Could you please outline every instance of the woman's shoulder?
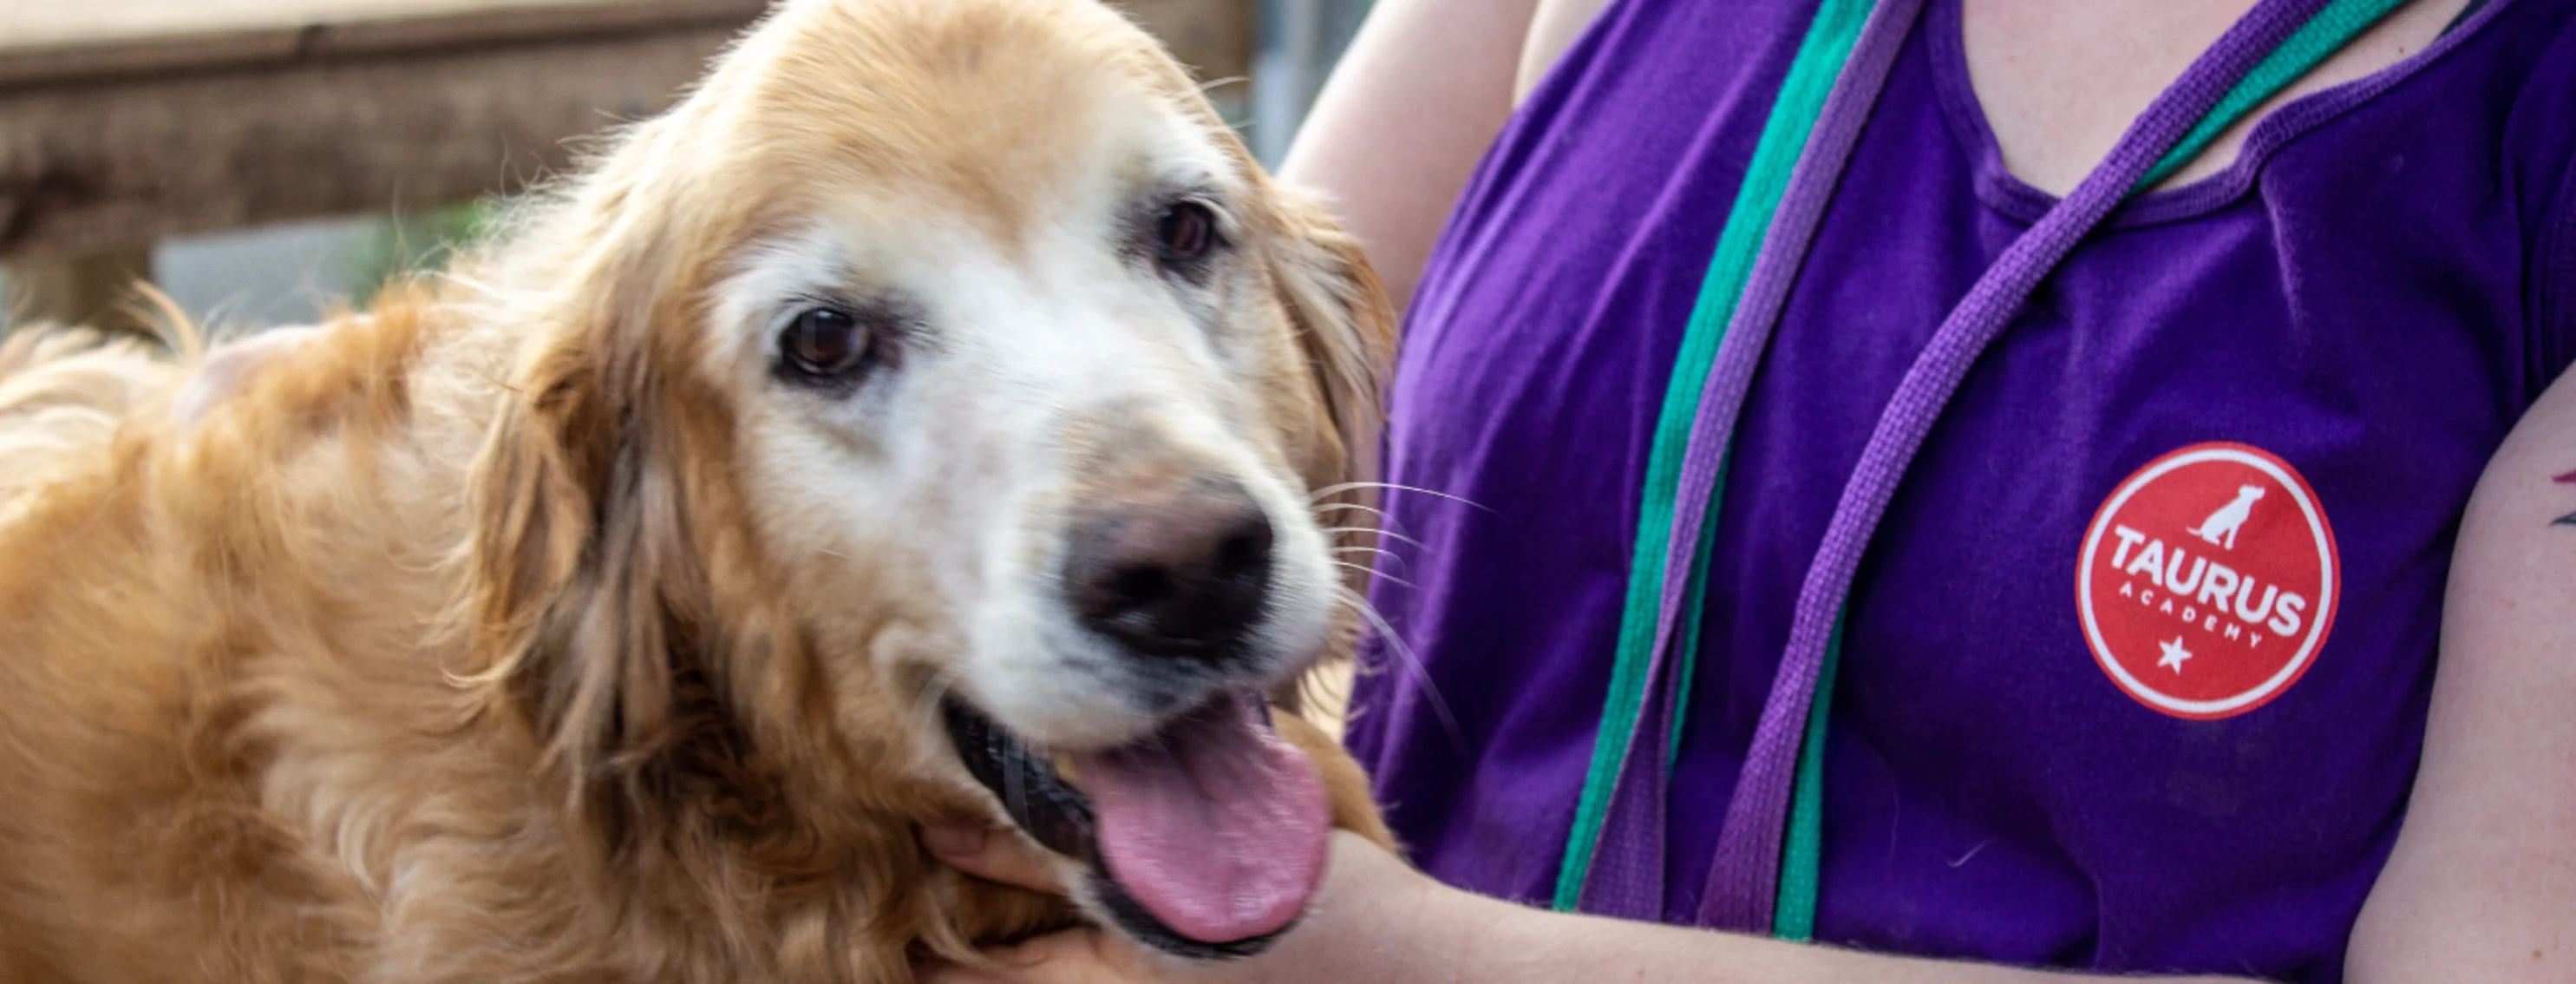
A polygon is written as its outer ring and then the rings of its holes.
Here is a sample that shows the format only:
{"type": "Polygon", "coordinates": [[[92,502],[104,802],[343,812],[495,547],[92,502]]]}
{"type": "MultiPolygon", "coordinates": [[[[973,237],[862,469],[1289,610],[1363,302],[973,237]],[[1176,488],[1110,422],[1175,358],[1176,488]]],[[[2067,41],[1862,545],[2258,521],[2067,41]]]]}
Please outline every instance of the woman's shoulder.
{"type": "Polygon", "coordinates": [[[1509,190],[1535,178],[1560,192],[1570,184],[1587,189],[1587,200],[1641,195],[1710,157],[1709,138],[1746,152],[1817,8],[1817,0],[1748,0],[1719,4],[1662,0],[1543,0],[1521,54],[1517,104],[1462,197],[1452,222],[1474,226],[1481,217],[1508,225],[1517,221],[1512,209],[1490,214],[1483,206],[1518,199],[1509,190]]]}

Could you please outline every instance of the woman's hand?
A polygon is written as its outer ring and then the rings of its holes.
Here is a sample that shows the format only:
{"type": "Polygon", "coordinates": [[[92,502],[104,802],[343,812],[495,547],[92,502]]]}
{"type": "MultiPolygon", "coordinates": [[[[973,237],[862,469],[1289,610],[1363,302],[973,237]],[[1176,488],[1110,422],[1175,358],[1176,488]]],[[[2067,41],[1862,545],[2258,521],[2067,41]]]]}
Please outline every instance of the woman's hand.
{"type": "MultiPolygon", "coordinates": [[[[919,968],[923,984],[1094,984],[1176,982],[1239,984],[1289,981],[1387,979],[1428,980],[1444,965],[1429,929],[1443,922],[1443,901],[1473,901],[1415,871],[1384,850],[1352,833],[1335,831],[1326,881],[1306,916],[1260,958],[1217,962],[1185,961],[1143,948],[1118,933],[1094,929],[1067,931],[989,952],[991,966],[973,967],[945,963],[919,968]]],[[[1046,858],[1022,840],[973,827],[943,827],[924,830],[921,841],[934,856],[970,875],[1050,893],[1064,893],[1046,858]]]]}

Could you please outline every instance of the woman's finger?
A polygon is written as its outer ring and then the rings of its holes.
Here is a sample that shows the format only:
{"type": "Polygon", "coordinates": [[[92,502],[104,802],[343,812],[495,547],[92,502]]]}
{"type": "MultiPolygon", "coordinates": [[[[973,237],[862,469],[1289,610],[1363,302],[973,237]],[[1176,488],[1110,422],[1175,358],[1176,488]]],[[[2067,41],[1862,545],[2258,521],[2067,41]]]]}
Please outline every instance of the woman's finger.
{"type": "Polygon", "coordinates": [[[936,858],[976,877],[1053,894],[1065,894],[1065,886],[1056,871],[1056,858],[1010,830],[974,824],[924,826],[920,836],[921,843],[936,858]]]}

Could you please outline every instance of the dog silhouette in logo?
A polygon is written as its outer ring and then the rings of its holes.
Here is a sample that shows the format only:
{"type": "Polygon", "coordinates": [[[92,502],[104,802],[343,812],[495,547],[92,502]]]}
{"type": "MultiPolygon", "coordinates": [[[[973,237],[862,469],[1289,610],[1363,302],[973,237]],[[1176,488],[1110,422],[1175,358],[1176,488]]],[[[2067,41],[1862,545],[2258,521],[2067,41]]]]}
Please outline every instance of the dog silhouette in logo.
{"type": "Polygon", "coordinates": [[[2266,494],[2261,486],[2247,485],[2240,487],[2236,498],[2207,517],[2199,528],[2186,531],[2209,543],[2232,551],[2239,531],[2250,517],[2254,503],[2266,494]]]}

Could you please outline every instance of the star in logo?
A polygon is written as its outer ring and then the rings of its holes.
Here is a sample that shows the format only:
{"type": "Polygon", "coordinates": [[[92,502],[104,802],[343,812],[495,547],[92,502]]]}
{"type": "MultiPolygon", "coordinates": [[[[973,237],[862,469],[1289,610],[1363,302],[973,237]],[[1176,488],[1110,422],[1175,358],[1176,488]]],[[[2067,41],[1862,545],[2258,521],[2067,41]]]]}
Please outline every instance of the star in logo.
{"type": "Polygon", "coordinates": [[[2177,674],[2181,673],[2182,663],[2195,655],[2184,646],[2182,638],[2178,635],[2173,641],[2158,643],[2162,653],[2157,665],[2170,668],[2177,674]]]}

